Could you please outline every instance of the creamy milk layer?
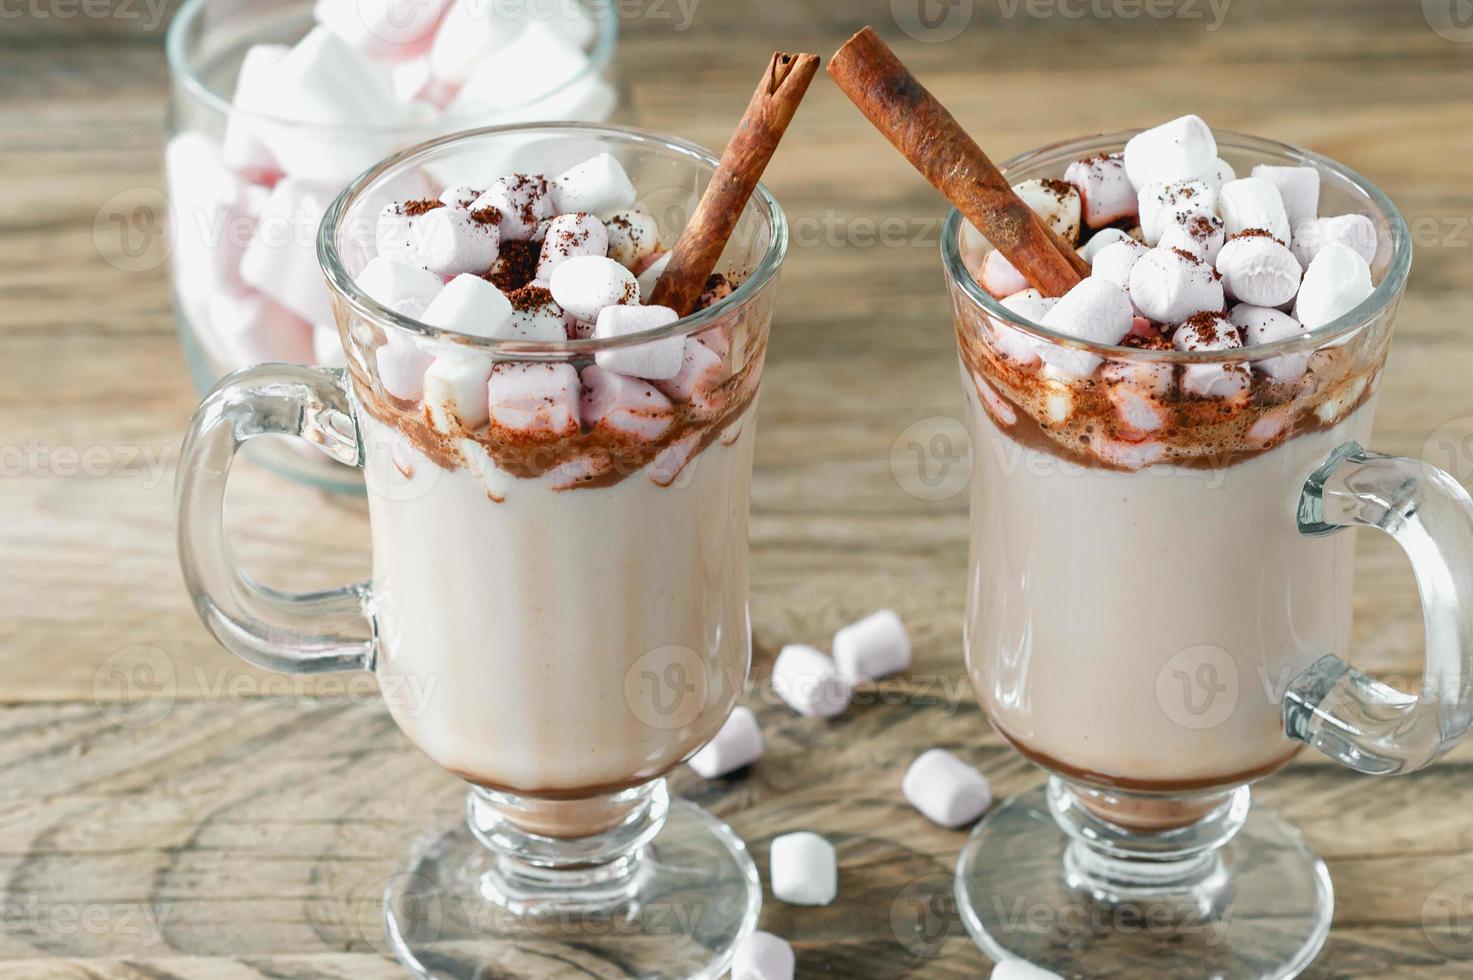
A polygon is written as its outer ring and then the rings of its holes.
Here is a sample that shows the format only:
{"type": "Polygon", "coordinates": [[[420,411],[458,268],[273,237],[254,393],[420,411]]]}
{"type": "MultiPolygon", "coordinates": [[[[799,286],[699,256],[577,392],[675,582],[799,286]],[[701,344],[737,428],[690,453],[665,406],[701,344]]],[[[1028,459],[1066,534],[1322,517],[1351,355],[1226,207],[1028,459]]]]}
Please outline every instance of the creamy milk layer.
{"type": "Polygon", "coordinates": [[[604,486],[556,491],[543,479],[505,478],[503,500],[492,500],[481,477],[466,467],[442,468],[394,428],[363,412],[380,651],[378,669],[394,718],[409,738],[436,763],[481,786],[529,794],[577,797],[642,783],[676,766],[713,736],[734,704],[749,665],[750,635],[747,614],[747,505],[754,437],[751,408],[695,457],[671,486],[660,486],[639,472],[604,486]]]}
{"type": "Polygon", "coordinates": [[[1026,754],[1066,775],[1124,788],[1170,791],[1233,785],[1278,767],[1294,752],[1282,732],[1279,701],[1284,687],[1301,668],[1326,653],[1346,654],[1349,642],[1354,537],[1346,534],[1310,540],[1297,532],[1296,509],[1305,478],[1342,442],[1368,438],[1375,400],[1369,398],[1331,427],[1301,433],[1266,451],[1219,468],[1160,465],[1131,472],[1074,463],[1015,441],[993,422],[966,373],[974,457],[971,509],[971,565],[966,643],[970,676],[992,723],[1026,754]]]}

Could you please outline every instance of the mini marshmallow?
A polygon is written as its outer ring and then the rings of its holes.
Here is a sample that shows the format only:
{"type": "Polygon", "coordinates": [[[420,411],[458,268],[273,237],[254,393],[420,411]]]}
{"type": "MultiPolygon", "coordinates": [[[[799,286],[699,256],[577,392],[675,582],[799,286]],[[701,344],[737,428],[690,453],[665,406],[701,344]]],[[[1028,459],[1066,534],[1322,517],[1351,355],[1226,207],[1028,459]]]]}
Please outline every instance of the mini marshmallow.
{"type": "Polygon", "coordinates": [[[1209,212],[1175,212],[1166,217],[1160,225],[1159,248],[1180,248],[1190,252],[1210,265],[1215,263],[1226,239],[1224,223],[1218,216],[1209,212]]]}
{"type": "Polygon", "coordinates": [[[790,904],[808,906],[823,906],[832,903],[837,895],[837,857],[833,846],[820,835],[809,832],[797,832],[779,836],[772,841],[770,851],[770,884],[775,897],[790,904]]]}
{"type": "MultiPolygon", "coordinates": [[[[1003,320],[991,320],[994,346],[1003,354],[1024,365],[1030,365],[1039,361],[1039,346],[1032,337],[1003,320]]],[[[1001,305],[1023,318],[1034,323],[1042,323],[1047,314],[1058,302],[1058,298],[1044,297],[1037,289],[1027,288],[1011,295],[1001,301],[1001,305]]]]}
{"type": "Polygon", "coordinates": [[[396,99],[402,103],[425,102],[435,103],[439,93],[427,56],[402,61],[393,65],[390,75],[391,85],[396,99]]]}
{"type": "Polygon", "coordinates": [[[755,714],[746,706],[736,706],[714,738],[690,758],[688,765],[699,775],[706,779],[715,779],[755,763],[764,753],[764,742],[755,714]]]}
{"type": "Polygon", "coordinates": [[[445,206],[428,211],[414,220],[404,261],[418,265],[440,276],[457,276],[468,273],[481,275],[491,267],[499,253],[499,233],[497,224],[489,219],[488,212],[471,212],[460,208],[445,206]]]}
{"type": "Polygon", "coordinates": [[[624,169],[614,157],[607,153],[601,153],[561,174],[550,182],[553,203],[558,213],[585,212],[596,214],[608,213],[628,208],[634,204],[637,194],[624,169]]]}
{"type": "Polygon", "coordinates": [[[654,442],[661,438],[673,423],[673,407],[667,398],[646,382],[639,379],[611,372],[595,364],[582,369],[583,392],[580,410],[582,422],[591,429],[605,428],[644,441],[654,442]]]}
{"type": "Polygon", "coordinates": [[[1031,179],[1014,185],[1013,190],[1022,200],[1066,241],[1072,244],[1078,241],[1080,235],[1082,203],[1079,191],[1066,181],[1051,179],[1031,179]]]}
{"type": "Polygon", "coordinates": [[[1291,241],[1291,226],[1278,189],[1272,181],[1262,177],[1250,177],[1231,181],[1223,185],[1219,193],[1219,211],[1229,237],[1251,230],[1263,230],[1287,244],[1291,241]]]}
{"type": "Polygon", "coordinates": [[[607,255],[634,271],[642,260],[655,254],[660,245],[659,227],[653,216],[644,211],[636,209],[622,209],[606,216],[604,223],[607,229],[607,255]]]}
{"type": "Polygon", "coordinates": [[[795,711],[807,717],[831,718],[841,714],[849,705],[851,693],[849,684],[839,673],[837,666],[831,658],[814,647],[798,644],[783,646],[773,666],[772,683],[774,691],[795,711]]]}
{"type": "Polygon", "coordinates": [[[474,203],[484,194],[481,190],[465,185],[456,185],[445,189],[437,198],[441,203],[449,207],[470,211],[475,210],[474,203]]]}
{"type": "Polygon", "coordinates": [[[1302,272],[1301,266],[1288,247],[1266,234],[1250,232],[1236,235],[1224,245],[1218,257],[1216,267],[1227,295],[1241,302],[1257,306],[1279,306],[1293,299],[1298,290],[1302,272]]]}
{"type": "Polygon", "coordinates": [[[316,261],[316,235],[318,226],[334,195],[327,188],[286,177],[277,183],[263,205],[254,237],[241,256],[240,275],[243,280],[310,322],[325,323],[333,320],[327,287],[316,261]]]}
{"type": "Polygon", "coordinates": [[[1183,250],[1156,248],[1140,258],[1131,269],[1129,290],[1130,301],[1141,315],[1153,321],[1165,323],[1181,322],[1197,312],[1221,310],[1224,306],[1224,293],[1222,285],[1211,267],[1191,253],[1183,250]]]}
{"type": "Polygon", "coordinates": [[[1237,178],[1236,171],[1228,162],[1219,157],[1214,162],[1203,174],[1199,175],[1199,179],[1203,180],[1215,193],[1220,191],[1223,185],[1237,178]]]}
{"type": "MultiPolygon", "coordinates": [[[[673,379],[680,373],[684,360],[685,338],[674,336],[630,347],[600,350],[595,355],[596,364],[608,371],[654,380],[673,379]]],[[[679,318],[673,309],[661,306],[618,306],[607,306],[599,313],[593,336],[598,339],[622,337],[654,330],[676,322],[679,318]]]]}
{"type": "Polygon", "coordinates": [[[1159,430],[1165,423],[1166,415],[1163,404],[1170,395],[1174,384],[1174,373],[1171,365],[1162,363],[1144,363],[1117,361],[1106,363],[1101,370],[1101,377],[1107,383],[1106,396],[1115,408],[1121,422],[1133,433],[1140,436],[1159,430]]]}
{"type": "Polygon", "coordinates": [[[1374,222],[1366,215],[1353,213],[1339,216],[1312,219],[1295,226],[1294,237],[1291,247],[1300,264],[1307,268],[1321,249],[1330,244],[1344,245],[1353,249],[1369,264],[1374,261],[1377,250],[1377,231],[1374,222]]]}
{"type": "Polygon", "coordinates": [[[219,292],[210,297],[208,304],[208,336],[215,341],[211,345],[230,371],[259,363],[277,362],[310,364],[314,356],[314,328],[289,310],[262,294],[249,291],[241,294],[219,292]]]}
{"type": "Polygon", "coordinates": [[[547,179],[539,174],[511,174],[499,178],[470,206],[472,211],[493,207],[502,214],[499,231],[503,240],[532,240],[542,222],[556,217],[547,179]]]}
{"type": "Polygon", "coordinates": [[[791,944],[770,933],[758,930],[749,935],[736,947],[731,968],[731,980],[794,980],[796,959],[791,944]]]}
{"type": "Polygon", "coordinates": [[[666,252],[657,258],[638,274],[637,283],[641,296],[647,297],[652,294],[659,280],[670,263],[673,252],[666,252]]]}
{"type": "Polygon", "coordinates": [[[1087,262],[1092,263],[1096,255],[1107,246],[1122,241],[1133,241],[1128,234],[1117,228],[1104,228],[1090,237],[1088,241],[1078,250],[1078,254],[1087,262]]]}
{"type": "Polygon", "coordinates": [[[717,409],[724,396],[718,389],[726,374],[723,357],[693,338],[684,341],[681,368],[673,378],[654,380],[654,386],[673,401],[690,403],[693,407],[703,410],[717,409]]]}
{"type": "Polygon", "coordinates": [[[637,280],[627,269],[614,260],[599,256],[576,256],[567,259],[556,266],[548,283],[555,299],[564,310],[582,320],[594,322],[604,308],[617,305],[638,306],[641,296],[637,280]]]}
{"type": "Polygon", "coordinates": [[[528,122],[538,119],[577,120],[581,113],[605,111],[607,84],[591,67],[589,58],[582,48],[570,44],[541,19],[533,15],[513,43],[477,65],[446,109],[447,117],[496,116],[499,123],[528,122]]]}
{"type": "MultiPolygon", "coordinates": [[[[1233,307],[1228,316],[1241,332],[1246,346],[1252,347],[1302,335],[1305,331],[1296,319],[1278,310],[1244,303],[1233,307]]],[[[1304,374],[1311,352],[1303,352],[1252,361],[1252,367],[1276,381],[1293,381],[1304,374]]]]}
{"type": "Polygon", "coordinates": [[[836,631],[832,643],[833,655],[841,677],[851,683],[863,680],[876,680],[907,669],[911,662],[911,644],[906,630],[899,616],[893,610],[883,609],[836,631]]]}
{"type": "Polygon", "coordinates": [[[1139,218],[1144,241],[1149,245],[1156,245],[1170,220],[1185,222],[1183,215],[1193,213],[1213,213],[1218,203],[1217,193],[1204,181],[1195,178],[1166,184],[1153,184],[1141,189],[1138,196],[1139,218]]]}
{"type": "Polygon", "coordinates": [[[1111,282],[1123,288],[1128,287],[1132,268],[1141,256],[1145,255],[1151,249],[1131,237],[1108,245],[1101,249],[1094,257],[1092,264],[1092,277],[1111,282]]]}
{"type": "Polygon", "coordinates": [[[573,435],[579,430],[580,381],[576,369],[568,364],[516,362],[503,362],[495,365],[488,381],[488,413],[491,424],[509,429],[555,435],[573,435]]]}
{"type": "Polygon", "coordinates": [[[425,371],[435,359],[423,350],[414,339],[390,330],[386,343],[375,350],[375,359],[380,383],[385,391],[393,397],[407,402],[416,402],[423,396],[425,371]]]}
{"type": "MultiPolygon", "coordinates": [[[[1173,347],[1181,351],[1221,351],[1241,348],[1242,344],[1236,327],[1226,314],[1218,311],[1198,312],[1178,326],[1172,337],[1173,347]]],[[[1247,391],[1251,381],[1246,367],[1241,364],[1203,364],[1186,366],[1182,373],[1182,389],[1188,393],[1203,398],[1231,398],[1247,391]]]]}
{"type": "MultiPolygon", "coordinates": [[[[1131,331],[1134,314],[1125,290],[1104,278],[1090,276],[1082,280],[1054,305],[1044,318],[1043,325],[1071,337],[1102,344],[1117,344],[1131,331]]],[[[1058,345],[1040,347],[1039,353],[1052,368],[1080,377],[1089,375],[1100,362],[1100,358],[1092,353],[1058,345]]]]}
{"type": "Polygon", "coordinates": [[[458,85],[465,83],[479,66],[517,39],[525,27],[525,20],[508,16],[503,4],[486,2],[482,0],[455,0],[445,15],[434,37],[429,54],[430,63],[434,76],[443,82],[458,85]]]}
{"type": "Polygon", "coordinates": [[[1085,224],[1091,228],[1099,228],[1136,215],[1139,211],[1136,192],[1126,173],[1123,154],[1113,153],[1071,163],[1065,172],[1064,179],[1074,186],[1082,199],[1082,216],[1085,224]]]}
{"type": "Polygon", "coordinates": [[[171,138],[165,150],[165,166],[170,196],[169,227],[175,267],[175,283],[185,303],[200,310],[219,292],[241,293],[245,285],[240,275],[241,255],[257,234],[259,214],[269,200],[269,193],[242,182],[226,165],[215,142],[197,133],[184,133],[171,138]]]}
{"type": "Polygon", "coordinates": [[[547,230],[543,243],[536,272],[536,279],[550,281],[554,270],[569,258],[584,256],[604,257],[609,249],[609,235],[603,222],[589,213],[567,213],[553,219],[547,230]]]}
{"type": "Polygon", "coordinates": [[[902,793],[911,804],[931,821],[941,826],[954,829],[975,821],[993,802],[989,783],[982,774],[946,750],[937,748],[927,751],[913,761],[902,779],[902,793]]]}
{"type": "Polygon", "coordinates": [[[364,293],[378,303],[403,315],[419,318],[445,286],[440,277],[420,267],[378,255],[368,262],[354,281],[364,293]]]}
{"type": "Polygon", "coordinates": [[[508,339],[511,335],[509,329],[513,308],[505,294],[494,285],[479,276],[467,273],[456,276],[435,297],[421,316],[421,321],[431,326],[481,338],[508,339]]]}
{"type": "Polygon", "coordinates": [[[448,4],[448,0],[317,0],[313,10],[315,20],[357,50],[370,57],[388,60],[402,60],[425,52],[433,39],[436,27],[448,4]]]}
{"type": "Polygon", "coordinates": [[[1342,245],[1327,245],[1316,254],[1303,276],[1295,308],[1295,315],[1306,330],[1316,329],[1351,311],[1369,296],[1374,289],[1368,264],[1363,256],[1350,247],[1342,245]]]}
{"type": "Polygon", "coordinates": [[[1318,214],[1320,187],[1320,174],[1317,168],[1310,166],[1281,166],[1261,164],[1253,166],[1251,177],[1267,180],[1277,189],[1292,232],[1297,236],[1297,230],[1303,222],[1315,219],[1318,214]]]}
{"type": "Polygon", "coordinates": [[[254,114],[270,113],[276,107],[271,104],[273,72],[290,51],[286,45],[258,44],[247,49],[241,64],[232,101],[233,108],[228,118],[221,144],[221,153],[227,165],[237,172],[257,178],[277,170],[278,162],[257,134],[254,123],[254,114]]]}
{"type": "Polygon", "coordinates": [[[1020,959],[1007,959],[997,964],[991,971],[990,980],[1064,980],[1060,975],[1049,971],[1020,959]]]}
{"type": "Polygon", "coordinates": [[[1152,184],[1167,183],[1200,177],[1214,167],[1218,158],[1215,138],[1206,123],[1197,115],[1186,115],[1137,134],[1128,141],[1123,152],[1124,165],[1130,181],[1138,191],[1152,184]]]}
{"type": "Polygon", "coordinates": [[[512,303],[513,309],[505,334],[512,339],[532,341],[561,341],[567,338],[565,313],[552,297],[550,291],[537,287],[525,287],[507,299],[512,303]]]}
{"type": "Polygon", "coordinates": [[[458,424],[468,429],[477,429],[488,421],[488,384],[494,363],[489,355],[468,352],[446,352],[435,358],[426,370],[423,379],[423,402],[434,428],[443,433],[453,433],[458,424]]]}
{"type": "Polygon", "coordinates": [[[987,253],[980,268],[978,279],[980,285],[995,297],[1001,298],[1029,288],[1029,282],[1008,260],[1002,252],[995,250],[987,253]]]}

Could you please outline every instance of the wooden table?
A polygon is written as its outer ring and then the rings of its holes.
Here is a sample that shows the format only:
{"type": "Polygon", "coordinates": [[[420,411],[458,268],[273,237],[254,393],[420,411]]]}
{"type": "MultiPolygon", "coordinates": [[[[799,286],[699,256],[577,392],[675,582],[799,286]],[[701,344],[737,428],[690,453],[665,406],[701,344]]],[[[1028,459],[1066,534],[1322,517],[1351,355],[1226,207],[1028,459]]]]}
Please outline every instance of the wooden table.
{"type": "MultiPolygon", "coordinates": [[[[377,891],[413,835],[456,818],[463,789],[402,739],[364,679],[306,684],[253,672],[215,646],[190,611],[175,561],[171,492],[178,443],[195,400],[178,350],[164,270],[121,271],[109,215],[159,179],[167,84],[162,42],[143,5],[101,4],[102,17],[62,17],[72,4],[48,0],[0,11],[0,223],[0,542],[0,976],[29,978],[399,977],[378,930],[377,891]]],[[[816,911],[767,902],[762,924],[795,942],[803,975],[964,977],[988,968],[956,922],[935,956],[917,957],[892,925],[891,908],[906,886],[944,887],[964,835],[933,828],[905,805],[897,789],[905,765],[926,746],[947,745],[984,769],[1004,797],[1041,779],[989,731],[961,677],[967,499],[920,500],[892,470],[892,447],[913,423],[944,426],[963,411],[935,242],[942,204],[821,77],[768,176],[796,226],[765,383],[752,512],[754,680],[766,678],[776,648],[793,640],[825,644],[836,627],[880,605],[900,610],[915,636],[916,668],[895,697],[822,725],[764,705],[768,756],[746,779],[708,784],[684,772],[675,786],[728,819],[765,864],[769,839],[792,828],[814,828],[837,842],[843,865],[839,903],[816,911]],[[887,220],[903,241],[875,246],[872,228],[887,220]]],[[[1128,18],[1130,4],[960,2],[969,29],[944,43],[906,37],[885,0],[704,2],[684,31],[673,4],[648,1],[627,22],[621,53],[643,125],[719,146],[774,46],[830,53],[853,29],[872,21],[998,158],[1065,135],[1127,127],[1195,110],[1215,124],[1306,144],[1346,162],[1382,185],[1414,221],[1420,248],[1381,396],[1379,448],[1429,458],[1472,480],[1473,183],[1473,45],[1452,26],[1436,31],[1418,3],[1234,1],[1220,20],[1204,3],[1166,19],[1128,18]]],[[[1338,891],[1334,931],[1311,976],[1468,976],[1473,943],[1445,920],[1450,900],[1466,927],[1473,840],[1471,753],[1461,750],[1422,774],[1388,781],[1357,777],[1307,755],[1256,793],[1300,826],[1329,864],[1338,891]]],[[[244,465],[232,483],[232,526],[242,562],[282,588],[328,587],[366,574],[369,554],[362,504],[305,490],[244,465]]],[[[1362,665],[1414,684],[1421,640],[1411,579],[1396,550],[1364,536],[1356,634],[1362,665]]]]}

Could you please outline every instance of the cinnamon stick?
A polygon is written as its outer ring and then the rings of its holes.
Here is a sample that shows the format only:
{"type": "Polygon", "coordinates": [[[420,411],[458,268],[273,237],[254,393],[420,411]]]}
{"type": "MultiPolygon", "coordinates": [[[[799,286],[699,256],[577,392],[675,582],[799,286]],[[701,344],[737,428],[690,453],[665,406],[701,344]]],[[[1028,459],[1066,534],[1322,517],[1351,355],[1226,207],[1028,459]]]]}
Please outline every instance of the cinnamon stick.
{"type": "Polygon", "coordinates": [[[1064,239],[1022,201],[990,159],[937,99],[917,80],[873,30],[867,26],[849,40],[830,60],[827,70],[839,87],[882,134],[987,238],[1032,285],[1047,296],[1061,296],[1090,272],[1089,266],[1064,239]]]}
{"type": "Polygon", "coordinates": [[[724,152],[717,169],[672,252],[670,261],[646,303],[673,308],[680,317],[689,314],[695,307],[743,211],[819,67],[821,59],[813,54],[776,52],[772,58],[741,121],[724,152]]]}

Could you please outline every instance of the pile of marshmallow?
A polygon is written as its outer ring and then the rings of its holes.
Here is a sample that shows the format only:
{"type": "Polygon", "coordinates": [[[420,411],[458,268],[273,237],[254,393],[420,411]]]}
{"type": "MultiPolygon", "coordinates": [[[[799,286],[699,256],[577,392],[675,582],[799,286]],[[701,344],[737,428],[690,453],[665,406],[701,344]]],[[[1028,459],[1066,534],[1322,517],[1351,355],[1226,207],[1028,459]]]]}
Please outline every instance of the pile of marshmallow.
{"type": "MultiPolygon", "coordinates": [[[[248,48],[239,70],[230,113],[218,135],[191,128],[171,138],[165,152],[174,249],[175,290],[180,309],[213,360],[229,370],[269,360],[342,366],[343,359],[315,252],[316,230],[327,208],[345,184],[399,147],[461,128],[545,119],[603,120],[612,112],[617,94],[584,54],[599,26],[581,3],[555,2],[508,5],[477,0],[317,0],[314,26],[296,45],[258,44],[248,48]]],[[[405,178],[393,193],[401,198],[426,197],[461,178],[430,166],[405,178]]]]}
{"type": "MultiPolygon", "coordinates": [[[[1070,164],[1062,180],[1030,180],[1014,187],[1021,197],[1071,244],[1079,244],[1085,227],[1092,232],[1079,251],[1093,272],[1060,299],[1042,297],[998,251],[988,253],[978,271],[978,282],[1014,313],[1064,334],[1100,344],[1128,344],[1186,351],[1221,351],[1259,345],[1297,336],[1325,325],[1355,308],[1372,293],[1371,263],[1377,252],[1376,227],[1365,214],[1319,217],[1320,172],[1312,166],[1256,165],[1248,177],[1237,178],[1231,166],[1218,156],[1214,134],[1200,118],[1190,114],[1138,134],[1119,152],[1070,164]]],[[[1231,398],[1247,393],[1255,370],[1275,382],[1292,382],[1304,374],[1309,355],[1286,355],[1227,370],[1214,365],[1191,366],[1181,375],[1182,392],[1200,398],[1231,398]]],[[[1089,352],[1036,343],[1016,330],[997,330],[998,349],[1016,361],[1072,376],[1090,376],[1102,362],[1089,352]]],[[[1158,371],[1146,380],[1155,396],[1170,395],[1171,373],[1158,371]]]]}

